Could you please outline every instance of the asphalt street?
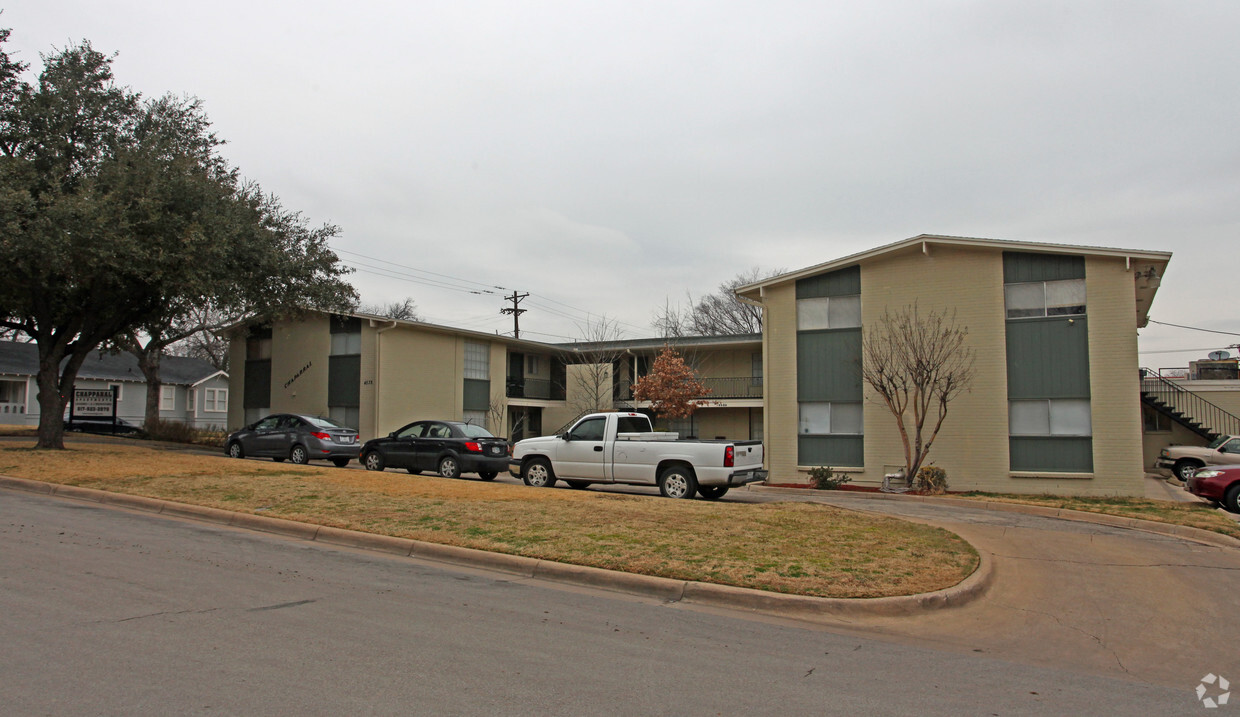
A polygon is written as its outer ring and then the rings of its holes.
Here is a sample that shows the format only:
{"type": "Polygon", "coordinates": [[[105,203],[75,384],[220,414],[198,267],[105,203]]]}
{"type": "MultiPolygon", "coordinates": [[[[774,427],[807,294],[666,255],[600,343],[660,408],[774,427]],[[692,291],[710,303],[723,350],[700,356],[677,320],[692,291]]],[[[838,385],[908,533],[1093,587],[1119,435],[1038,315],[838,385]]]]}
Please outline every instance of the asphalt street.
{"type": "Polygon", "coordinates": [[[560,586],[62,499],[0,490],[0,700],[5,714],[762,714],[1201,714],[1195,681],[1152,680],[1066,662],[1058,666],[1006,655],[995,640],[941,643],[906,626],[948,624],[969,607],[905,621],[905,631],[889,625],[815,625],[560,586]]]}

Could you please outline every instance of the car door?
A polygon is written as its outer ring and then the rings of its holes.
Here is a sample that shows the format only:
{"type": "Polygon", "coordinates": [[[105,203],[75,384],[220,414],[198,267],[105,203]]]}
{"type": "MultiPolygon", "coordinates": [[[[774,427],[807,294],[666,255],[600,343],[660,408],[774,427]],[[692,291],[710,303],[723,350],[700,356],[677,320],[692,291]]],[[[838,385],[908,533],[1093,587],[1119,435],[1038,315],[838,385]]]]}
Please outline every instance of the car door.
{"type": "Polygon", "coordinates": [[[426,422],[417,422],[399,430],[395,437],[385,440],[382,445],[382,449],[387,465],[398,468],[407,468],[418,469],[417,448],[426,427],[426,422]]]}
{"type": "Polygon", "coordinates": [[[273,415],[262,419],[254,425],[251,435],[246,439],[241,440],[246,455],[263,456],[276,456],[275,450],[279,445],[279,439],[278,427],[283,415],[273,415]]]}
{"type": "Polygon", "coordinates": [[[303,432],[307,434],[313,429],[299,417],[291,415],[284,415],[281,419],[272,435],[273,441],[272,451],[274,456],[288,456],[294,444],[300,442],[305,443],[299,436],[303,432]]]}
{"type": "Polygon", "coordinates": [[[603,415],[582,420],[566,434],[564,443],[558,447],[556,473],[566,477],[574,477],[602,481],[606,479],[604,445],[603,439],[607,419],[603,415]]]}
{"type": "Polygon", "coordinates": [[[437,471],[439,458],[451,441],[453,434],[451,427],[441,422],[428,422],[423,437],[418,441],[417,450],[418,466],[420,470],[437,471]]]}
{"type": "Polygon", "coordinates": [[[1240,464],[1240,438],[1234,438],[1220,445],[1212,458],[1211,463],[1218,465],[1240,464]]]}

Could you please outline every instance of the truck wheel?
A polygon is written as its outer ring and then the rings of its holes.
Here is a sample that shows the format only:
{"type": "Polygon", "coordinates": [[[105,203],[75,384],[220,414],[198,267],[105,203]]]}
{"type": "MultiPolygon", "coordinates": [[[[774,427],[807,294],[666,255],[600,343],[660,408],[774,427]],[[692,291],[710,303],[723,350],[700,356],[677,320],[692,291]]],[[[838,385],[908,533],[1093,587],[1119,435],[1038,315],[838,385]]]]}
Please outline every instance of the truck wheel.
{"type": "Polygon", "coordinates": [[[542,458],[537,458],[532,460],[524,466],[522,473],[523,482],[528,486],[535,487],[553,487],[556,480],[551,467],[547,460],[542,458]]]}
{"type": "Polygon", "coordinates": [[[1230,487],[1226,493],[1221,505],[1227,511],[1233,513],[1240,513],[1240,483],[1230,487]]]}
{"type": "Polygon", "coordinates": [[[663,470],[658,479],[658,484],[661,494],[665,497],[677,499],[689,499],[693,498],[698,489],[696,478],[690,470],[682,466],[673,466],[663,470]]]}
{"type": "Polygon", "coordinates": [[[1176,462],[1174,466],[1174,474],[1181,480],[1187,482],[1202,466],[1197,462],[1187,459],[1183,459],[1176,462]]]}
{"type": "Polygon", "coordinates": [[[438,471],[442,477],[452,479],[459,478],[461,473],[459,464],[456,458],[452,456],[445,456],[439,460],[438,471]]]}
{"type": "Polygon", "coordinates": [[[728,492],[729,486],[699,486],[697,490],[699,494],[703,499],[712,501],[720,498],[728,492]]]}

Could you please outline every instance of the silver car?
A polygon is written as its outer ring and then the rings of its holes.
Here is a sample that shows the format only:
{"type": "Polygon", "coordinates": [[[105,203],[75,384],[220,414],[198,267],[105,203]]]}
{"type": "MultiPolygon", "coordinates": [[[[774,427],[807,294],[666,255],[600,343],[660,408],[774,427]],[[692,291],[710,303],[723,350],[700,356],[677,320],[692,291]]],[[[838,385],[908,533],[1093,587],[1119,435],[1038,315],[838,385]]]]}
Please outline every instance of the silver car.
{"type": "Polygon", "coordinates": [[[232,458],[255,457],[269,457],[278,462],[288,460],[297,464],[305,464],[312,460],[327,460],[342,468],[359,455],[360,447],[357,430],[343,426],[327,418],[292,414],[275,414],[266,417],[231,434],[225,444],[225,452],[232,458]]]}

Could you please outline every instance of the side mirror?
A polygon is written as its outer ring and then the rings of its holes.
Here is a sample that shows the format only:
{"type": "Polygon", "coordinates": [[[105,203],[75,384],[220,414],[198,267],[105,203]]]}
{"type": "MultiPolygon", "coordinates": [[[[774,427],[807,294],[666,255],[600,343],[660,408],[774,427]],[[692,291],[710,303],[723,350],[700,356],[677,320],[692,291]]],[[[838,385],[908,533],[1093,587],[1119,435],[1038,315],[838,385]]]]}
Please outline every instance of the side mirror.
{"type": "Polygon", "coordinates": [[[566,441],[571,441],[572,437],[567,432],[565,433],[557,434],[556,438],[566,441]]]}

